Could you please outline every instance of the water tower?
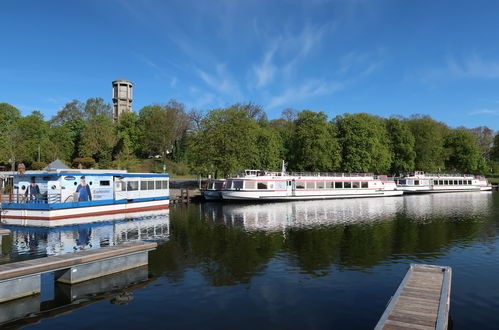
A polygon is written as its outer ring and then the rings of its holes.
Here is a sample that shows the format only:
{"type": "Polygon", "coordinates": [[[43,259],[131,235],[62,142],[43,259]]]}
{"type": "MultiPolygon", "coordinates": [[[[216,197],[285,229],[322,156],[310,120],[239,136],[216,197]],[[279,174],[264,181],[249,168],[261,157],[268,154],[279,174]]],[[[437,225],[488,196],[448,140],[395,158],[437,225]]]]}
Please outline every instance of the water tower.
{"type": "Polygon", "coordinates": [[[132,112],[132,90],[133,84],[129,81],[125,79],[118,79],[112,82],[113,90],[113,120],[117,121],[123,113],[132,112]]]}

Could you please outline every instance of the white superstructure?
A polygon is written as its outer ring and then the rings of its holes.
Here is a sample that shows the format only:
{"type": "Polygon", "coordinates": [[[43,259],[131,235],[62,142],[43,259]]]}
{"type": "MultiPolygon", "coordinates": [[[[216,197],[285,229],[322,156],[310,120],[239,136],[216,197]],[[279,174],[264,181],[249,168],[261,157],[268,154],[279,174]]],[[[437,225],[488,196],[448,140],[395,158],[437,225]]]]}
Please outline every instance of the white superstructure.
{"type": "Polygon", "coordinates": [[[394,181],[389,179],[385,176],[376,176],[372,174],[364,173],[303,173],[267,172],[256,170],[246,170],[240,172],[236,178],[227,179],[222,195],[224,200],[294,200],[317,199],[349,198],[402,195],[402,191],[398,190],[394,181]]]}
{"type": "Polygon", "coordinates": [[[398,189],[402,190],[407,193],[427,193],[450,192],[479,191],[488,191],[492,190],[492,186],[484,177],[472,175],[450,174],[429,174],[422,171],[415,171],[415,172],[403,177],[396,178],[396,182],[398,189]]]}

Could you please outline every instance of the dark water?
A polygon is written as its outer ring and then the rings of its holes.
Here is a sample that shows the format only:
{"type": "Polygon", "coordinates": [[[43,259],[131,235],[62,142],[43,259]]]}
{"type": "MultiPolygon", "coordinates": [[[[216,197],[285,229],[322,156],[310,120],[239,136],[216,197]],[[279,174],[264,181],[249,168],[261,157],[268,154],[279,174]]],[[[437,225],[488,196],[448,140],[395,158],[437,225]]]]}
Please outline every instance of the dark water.
{"type": "Polygon", "coordinates": [[[260,328],[295,329],[314,328],[351,329],[368,329],[374,326],[411,263],[422,263],[446,265],[453,267],[451,313],[454,329],[496,329],[499,323],[499,244],[497,239],[499,212],[499,193],[453,193],[447,194],[349,200],[313,201],[265,204],[229,204],[209,203],[198,205],[172,207],[170,214],[125,222],[47,230],[15,229],[11,239],[4,238],[2,262],[62,253],[116,244],[129,240],[142,239],[157,240],[160,244],[158,249],[150,254],[149,268],[131,271],[92,281],[83,286],[54,285],[50,275],[44,276],[41,296],[14,303],[0,304],[0,322],[6,322],[10,319],[31,313],[29,317],[3,324],[12,327],[26,325],[32,328],[50,329],[117,328],[168,328],[251,329],[260,328]]]}

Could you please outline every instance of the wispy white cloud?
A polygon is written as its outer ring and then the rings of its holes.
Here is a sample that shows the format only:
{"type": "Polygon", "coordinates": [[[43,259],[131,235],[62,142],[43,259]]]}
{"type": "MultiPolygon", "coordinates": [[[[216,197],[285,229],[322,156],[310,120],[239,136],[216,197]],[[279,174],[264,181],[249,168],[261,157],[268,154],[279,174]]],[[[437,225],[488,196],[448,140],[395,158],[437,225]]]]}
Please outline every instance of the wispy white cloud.
{"type": "Polygon", "coordinates": [[[269,83],[274,77],[277,70],[276,66],[273,62],[273,58],[278,46],[278,43],[275,43],[265,54],[261,63],[257,65],[253,65],[253,71],[256,78],[256,87],[258,88],[263,87],[269,83]]]}
{"type": "Polygon", "coordinates": [[[292,87],[285,90],[281,94],[271,98],[267,106],[270,109],[286,105],[287,106],[292,106],[292,102],[296,102],[312,97],[329,94],[336,92],[344,88],[344,84],[340,82],[328,82],[321,80],[310,80],[301,85],[297,87],[292,87]]]}
{"type": "Polygon", "coordinates": [[[499,79],[499,60],[491,59],[486,59],[476,52],[461,59],[458,59],[453,56],[449,56],[446,58],[442,67],[430,69],[408,77],[414,77],[418,80],[425,83],[432,83],[440,81],[462,79],[499,79]]]}
{"type": "Polygon", "coordinates": [[[172,79],[170,81],[170,87],[172,88],[176,87],[176,86],[178,82],[178,78],[176,77],[172,77],[172,79]]]}
{"type": "Polygon", "coordinates": [[[486,109],[480,109],[473,111],[468,114],[472,115],[495,115],[499,114],[499,109],[490,109],[484,108],[486,109]]]}
{"type": "Polygon", "coordinates": [[[225,64],[220,63],[215,66],[216,73],[210,74],[203,70],[197,68],[197,72],[200,79],[213,89],[220,93],[231,96],[237,98],[241,96],[241,92],[239,88],[239,85],[236,80],[232,78],[231,74],[227,70],[225,64]]]}

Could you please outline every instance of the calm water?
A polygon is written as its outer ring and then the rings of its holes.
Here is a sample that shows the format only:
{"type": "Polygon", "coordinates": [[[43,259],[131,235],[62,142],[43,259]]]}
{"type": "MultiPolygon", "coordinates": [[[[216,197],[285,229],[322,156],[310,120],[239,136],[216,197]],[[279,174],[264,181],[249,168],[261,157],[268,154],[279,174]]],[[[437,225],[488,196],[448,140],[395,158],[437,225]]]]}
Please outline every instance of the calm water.
{"type": "Polygon", "coordinates": [[[265,204],[232,204],[210,203],[198,205],[172,207],[168,215],[145,218],[132,221],[46,230],[15,228],[12,237],[3,239],[1,263],[117,244],[131,240],[146,239],[159,241],[159,248],[150,254],[149,268],[131,271],[73,286],[54,284],[50,274],[42,278],[42,296],[0,305],[0,322],[8,322],[3,326],[48,329],[118,328],[126,329],[134,327],[241,329],[270,328],[294,329],[313,328],[368,329],[374,326],[411,263],[447,264],[453,268],[451,313],[454,329],[495,329],[499,323],[499,248],[497,236],[499,220],[499,193],[455,193],[447,194],[349,200],[311,201],[265,204]],[[11,320],[29,314],[24,320],[11,320]]]}

